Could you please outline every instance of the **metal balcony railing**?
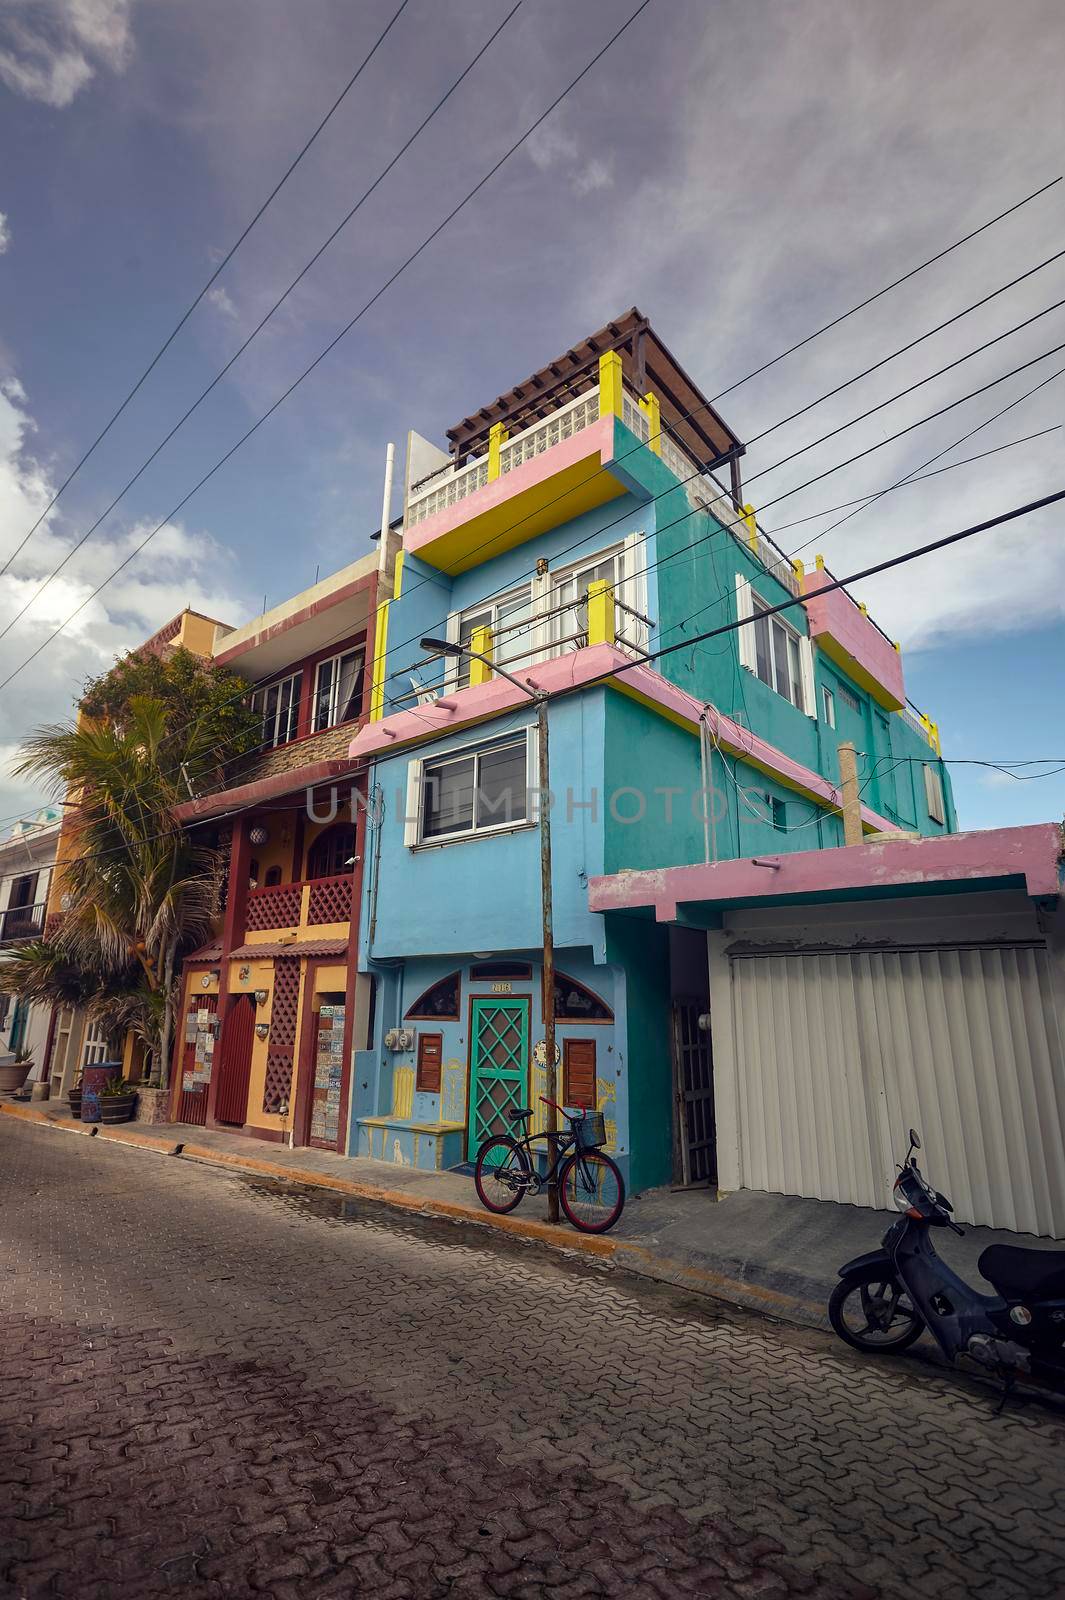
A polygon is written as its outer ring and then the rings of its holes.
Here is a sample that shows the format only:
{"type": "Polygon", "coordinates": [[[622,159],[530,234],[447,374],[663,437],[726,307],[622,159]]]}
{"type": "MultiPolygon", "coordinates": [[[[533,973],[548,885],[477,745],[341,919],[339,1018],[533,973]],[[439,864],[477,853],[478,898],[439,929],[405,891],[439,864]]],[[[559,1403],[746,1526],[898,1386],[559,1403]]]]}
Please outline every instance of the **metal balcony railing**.
{"type": "Polygon", "coordinates": [[[4,912],[0,920],[0,945],[37,939],[43,935],[45,920],[45,901],[33,905],[11,908],[4,912]]]}

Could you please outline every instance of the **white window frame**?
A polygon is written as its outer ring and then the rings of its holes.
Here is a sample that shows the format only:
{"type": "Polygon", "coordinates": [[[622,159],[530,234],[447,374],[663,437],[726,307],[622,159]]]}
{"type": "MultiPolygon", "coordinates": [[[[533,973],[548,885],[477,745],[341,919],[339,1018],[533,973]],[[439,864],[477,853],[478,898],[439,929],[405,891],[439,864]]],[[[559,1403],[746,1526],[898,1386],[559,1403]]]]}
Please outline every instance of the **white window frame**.
{"type": "Polygon", "coordinates": [[[412,760],[408,763],[404,825],[404,843],[406,847],[419,850],[441,847],[491,835],[535,827],[538,822],[538,739],[535,724],[470,742],[412,760]],[[425,771],[451,762],[478,758],[490,750],[516,744],[523,740],[525,744],[527,815],[522,818],[506,819],[455,830],[446,834],[422,837],[425,771]]]}
{"type": "Polygon", "coordinates": [[[942,825],[946,824],[946,813],[945,798],[941,772],[934,763],[924,763],[924,776],[926,803],[930,819],[942,825]]]}
{"type": "Polygon", "coordinates": [[[274,725],[272,738],[266,738],[265,726],[259,749],[273,749],[295,741],[299,736],[299,708],[302,691],[303,668],[270,681],[256,688],[248,699],[252,711],[258,711],[264,724],[266,715],[265,708],[266,697],[273,688],[278,689],[278,696],[273,715],[274,725]],[[294,683],[299,679],[299,692],[294,693],[289,706],[290,714],[294,712],[294,720],[291,734],[282,739],[278,738],[278,724],[283,688],[286,683],[294,683]],[[261,711],[256,706],[256,701],[262,697],[261,711]]]}
{"type": "MultiPolygon", "coordinates": [[[[767,602],[759,596],[745,577],[736,573],[737,620],[743,625],[738,629],[740,663],[772,691],[815,721],[818,717],[811,640],[778,614],[765,618],[769,642],[769,680],[762,678],[758,670],[757,641],[755,614],[770,609],[767,602]],[[797,643],[799,672],[797,680],[801,699],[801,705],[779,691],[776,680],[776,647],[774,624],[797,643]]],[[[789,667],[788,680],[792,681],[789,667]]]]}
{"type": "MultiPolygon", "coordinates": [[[[311,733],[320,732],[341,725],[338,715],[338,698],[340,677],[337,669],[339,662],[352,655],[359,657],[360,699],[365,685],[365,648],[356,644],[316,664],[312,694],[311,733]],[[334,668],[329,694],[328,720],[322,724],[318,724],[319,690],[320,675],[325,667],[334,668]]],[[[349,721],[356,721],[360,712],[356,711],[355,716],[343,719],[349,721]]]]}
{"type": "Polygon", "coordinates": [[[835,694],[827,684],[821,684],[821,690],[823,719],[828,727],[834,730],[836,726],[835,694]]]}
{"type": "MultiPolygon", "coordinates": [[[[519,640],[528,647],[516,649],[514,657],[523,664],[529,664],[539,646],[539,626],[535,619],[535,590],[531,584],[522,584],[502,594],[490,596],[459,611],[450,613],[447,620],[446,637],[450,643],[460,643],[463,625],[475,618],[480,619],[480,625],[489,627],[493,636],[493,655],[500,654],[495,637],[501,612],[524,599],[531,609],[527,631],[504,636],[501,642],[503,652],[498,658],[505,667],[512,658],[508,651],[508,645],[519,640]]],[[[451,691],[468,687],[470,680],[470,656],[464,656],[448,661],[445,677],[446,688],[451,691]]]]}
{"type": "MultiPolygon", "coordinates": [[[[646,563],[642,560],[646,535],[641,531],[628,534],[624,540],[583,556],[580,560],[550,573],[551,595],[549,610],[558,613],[557,590],[565,583],[576,580],[578,587],[578,601],[571,603],[574,609],[579,602],[581,576],[612,560],[615,564],[615,575],[612,586],[616,598],[641,615],[638,619],[620,608],[615,614],[616,644],[636,656],[646,654],[649,642],[648,624],[639,618],[647,617],[646,563]]],[[[563,646],[558,642],[563,636],[574,631],[569,608],[566,613],[553,615],[550,619],[551,655],[583,647],[573,640],[563,646]]]]}

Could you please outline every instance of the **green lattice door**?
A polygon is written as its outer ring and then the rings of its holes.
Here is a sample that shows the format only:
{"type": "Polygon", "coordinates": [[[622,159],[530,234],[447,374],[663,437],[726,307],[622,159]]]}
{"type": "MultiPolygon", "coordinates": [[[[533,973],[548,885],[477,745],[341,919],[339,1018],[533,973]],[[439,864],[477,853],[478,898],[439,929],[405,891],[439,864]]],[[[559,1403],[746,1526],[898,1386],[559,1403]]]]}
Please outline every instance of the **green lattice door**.
{"type": "Polygon", "coordinates": [[[529,1020],[528,1001],[521,999],[500,1000],[485,998],[472,1000],[471,1084],[468,1159],[474,1160],[481,1142],[495,1134],[513,1131],[504,1113],[526,1105],[529,1055],[529,1020]]]}

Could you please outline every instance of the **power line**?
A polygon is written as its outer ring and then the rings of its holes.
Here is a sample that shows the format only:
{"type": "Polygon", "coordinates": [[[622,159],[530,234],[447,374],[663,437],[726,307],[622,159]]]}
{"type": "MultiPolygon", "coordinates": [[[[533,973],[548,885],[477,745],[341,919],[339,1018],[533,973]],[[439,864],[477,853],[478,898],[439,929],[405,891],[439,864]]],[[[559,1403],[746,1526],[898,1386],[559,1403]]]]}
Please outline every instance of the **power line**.
{"type": "Polygon", "coordinates": [[[0,640],[20,620],[117,506],[129,491],[231,369],[298,285],[402,158],[421,133],[467,77],[520,8],[522,0],[517,2],[405,142],[306,263],[244,341],[183,414],[95,521],[68,551],[22,607],[0,630],[0,640]]]}
{"type": "Polygon", "coordinates": [[[56,491],[38,518],[0,569],[0,575],[4,574],[55,505],[59,498],[91,456],[129,404],[203,299],[317,139],[378,50],[410,1],[402,1],[348,82],[263,202],[198,293],[117,409],[56,491]]]}
{"type": "Polygon", "coordinates": [[[399,277],[428,247],[581,81],[650,4],[652,0],[642,0],[635,10],[568,85],[493,165],[396,270],[280,396],[145,537],[133,550],[8,677],[0,687],[5,687],[51,643],[110,582],[136,558],[156,535],[252,436],[331,352],[399,277]]]}

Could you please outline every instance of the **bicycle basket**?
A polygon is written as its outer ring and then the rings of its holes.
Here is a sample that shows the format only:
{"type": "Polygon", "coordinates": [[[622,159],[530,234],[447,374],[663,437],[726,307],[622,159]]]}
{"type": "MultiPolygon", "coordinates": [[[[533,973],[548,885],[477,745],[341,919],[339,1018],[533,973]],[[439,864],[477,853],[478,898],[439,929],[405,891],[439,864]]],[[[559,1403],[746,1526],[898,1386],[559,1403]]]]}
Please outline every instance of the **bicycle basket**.
{"type": "Polygon", "coordinates": [[[575,1122],[574,1131],[578,1146],[583,1149],[598,1148],[606,1143],[606,1134],[605,1119],[602,1111],[590,1110],[584,1113],[583,1117],[575,1122]]]}

